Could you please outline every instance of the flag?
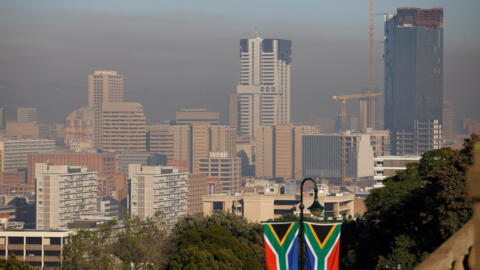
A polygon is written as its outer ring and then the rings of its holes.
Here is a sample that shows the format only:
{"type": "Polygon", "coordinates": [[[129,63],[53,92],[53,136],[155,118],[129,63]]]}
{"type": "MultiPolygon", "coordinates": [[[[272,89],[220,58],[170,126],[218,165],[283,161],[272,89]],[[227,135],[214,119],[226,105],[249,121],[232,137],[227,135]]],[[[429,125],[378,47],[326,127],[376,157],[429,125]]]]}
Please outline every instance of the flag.
{"type": "Polygon", "coordinates": [[[305,222],[304,225],[306,249],[306,270],[338,270],[339,268],[340,235],[341,231],[341,224],[323,223],[315,223],[305,222]]]}
{"type": "Polygon", "coordinates": [[[298,269],[298,234],[299,226],[297,222],[284,222],[280,223],[263,223],[265,251],[266,265],[268,270],[294,270],[298,269]]]}

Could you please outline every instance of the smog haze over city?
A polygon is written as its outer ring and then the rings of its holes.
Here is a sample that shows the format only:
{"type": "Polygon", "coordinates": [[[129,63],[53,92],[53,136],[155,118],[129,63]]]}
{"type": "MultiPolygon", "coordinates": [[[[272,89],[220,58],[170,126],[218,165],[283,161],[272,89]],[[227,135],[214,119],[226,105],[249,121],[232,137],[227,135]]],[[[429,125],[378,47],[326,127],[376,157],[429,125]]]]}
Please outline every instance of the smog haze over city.
{"type": "MultiPolygon", "coordinates": [[[[223,119],[227,118],[229,93],[233,92],[239,77],[239,39],[253,37],[256,31],[263,37],[292,39],[292,120],[306,122],[317,116],[331,117],[339,114],[339,105],[331,99],[331,95],[363,92],[368,86],[368,30],[369,8],[368,1],[347,0],[341,1],[272,1],[223,1],[219,0],[141,1],[15,1],[1,0],[0,7],[0,106],[38,106],[39,120],[52,123],[61,121],[74,109],[87,103],[87,77],[93,70],[106,69],[117,70],[125,76],[125,100],[140,102],[144,107],[149,122],[155,123],[174,118],[174,112],[183,107],[203,107],[220,112],[223,119]]],[[[420,1],[386,0],[375,3],[375,89],[383,90],[383,13],[394,13],[397,7],[418,7],[422,8],[441,7],[445,9],[444,98],[454,105],[456,116],[474,118],[480,115],[477,66],[480,61],[480,32],[477,19],[480,2],[475,0],[455,1],[424,0],[420,1]]]]}
{"type": "Polygon", "coordinates": [[[355,270],[360,269],[395,270],[480,269],[480,70],[480,0],[59,0],[0,0],[0,269],[126,269],[145,270],[182,269],[355,270]]]}

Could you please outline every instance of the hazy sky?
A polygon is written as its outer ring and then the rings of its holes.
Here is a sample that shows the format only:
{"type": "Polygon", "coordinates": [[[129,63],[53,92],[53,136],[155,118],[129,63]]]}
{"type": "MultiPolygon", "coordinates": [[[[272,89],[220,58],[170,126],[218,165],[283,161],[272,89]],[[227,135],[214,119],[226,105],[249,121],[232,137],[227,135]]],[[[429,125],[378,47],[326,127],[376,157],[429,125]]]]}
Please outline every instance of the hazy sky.
{"type": "MultiPolygon", "coordinates": [[[[359,92],[368,85],[368,22],[369,0],[242,0],[182,0],[168,1],[74,0],[52,1],[0,0],[0,106],[35,106],[39,108],[40,121],[62,122],[68,113],[79,107],[87,104],[87,75],[97,69],[114,69],[125,75],[125,96],[127,101],[138,101],[144,105],[147,117],[153,123],[174,118],[175,112],[182,107],[204,107],[221,112],[223,118],[227,118],[228,94],[232,92],[239,77],[239,39],[251,37],[256,30],[263,37],[285,38],[293,40],[292,77],[293,120],[308,121],[314,116],[335,116],[339,110],[339,105],[331,99],[331,95],[359,92]]],[[[453,102],[456,116],[480,119],[480,91],[478,82],[480,57],[480,31],[477,17],[480,10],[480,0],[416,0],[376,0],[375,13],[394,12],[396,8],[409,6],[426,8],[445,7],[444,91],[446,100],[453,102]]],[[[375,18],[375,82],[377,88],[383,89],[383,16],[378,14],[375,18]]]]}

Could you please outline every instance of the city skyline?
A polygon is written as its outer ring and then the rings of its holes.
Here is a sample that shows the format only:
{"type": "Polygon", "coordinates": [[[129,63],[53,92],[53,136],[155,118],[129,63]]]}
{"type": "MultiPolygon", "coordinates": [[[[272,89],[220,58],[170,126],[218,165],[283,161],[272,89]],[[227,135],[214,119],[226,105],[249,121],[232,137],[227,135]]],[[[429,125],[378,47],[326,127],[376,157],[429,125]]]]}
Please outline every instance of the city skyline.
{"type": "MultiPolygon", "coordinates": [[[[292,72],[292,120],[297,121],[308,121],[315,116],[335,116],[339,110],[338,105],[331,100],[331,95],[360,92],[368,86],[367,60],[365,53],[368,49],[368,3],[350,3],[351,7],[344,5],[333,6],[329,1],[325,5],[333,12],[345,11],[351,19],[343,20],[332,15],[317,19],[309,12],[302,18],[293,20],[271,15],[247,23],[244,18],[227,30],[219,25],[223,25],[232,18],[239,18],[237,13],[222,5],[211,11],[215,16],[201,9],[194,16],[181,8],[174,10],[167,8],[162,13],[154,6],[150,12],[125,9],[131,5],[121,3],[109,12],[103,4],[90,9],[78,5],[73,7],[61,5],[50,10],[36,7],[34,16],[15,26],[12,13],[21,18],[32,13],[32,7],[6,2],[5,10],[10,11],[1,18],[7,22],[0,30],[6,35],[0,42],[0,49],[7,55],[19,55],[1,60],[0,97],[1,105],[33,106],[32,101],[38,102],[39,119],[60,122],[70,113],[72,107],[78,108],[87,102],[83,94],[87,87],[85,76],[97,69],[114,69],[125,75],[125,100],[140,102],[145,108],[145,113],[152,124],[174,118],[174,114],[180,107],[206,107],[213,111],[219,111],[223,120],[227,120],[228,95],[234,88],[239,78],[238,40],[243,37],[254,36],[255,29],[264,37],[285,38],[293,41],[295,48],[293,56],[295,67],[292,72]],[[72,29],[65,33],[65,26],[50,27],[50,22],[46,19],[51,11],[60,11],[76,15],[66,18],[59,15],[59,20],[66,20],[72,29]],[[71,42],[79,39],[95,37],[115,24],[119,27],[102,38],[103,42],[93,47],[83,42],[73,46],[71,42]],[[131,38],[136,40],[135,44],[114,41],[131,32],[137,26],[147,30],[136,32],[131,38]],[[89,33],[85,28],[90,23],[80,22],[88,14],[98,29],[89,33]],[[170,21],[183,29],[166,29],[160,25],[165,20],[170,21]],[[53,60],[40,70],[38,64],[47,55],[53,60]],[[57,48],[59,52],[44,51],[44,46],[56,40],[52,48],[57,48]],[[29,66],[25,64],[26,47],[32,55],[29,66]],[[53,95],[60,101],[53,106],[47,98],[53,95]],[[31,74],[22,83],[16,74],[31,74]],[[199,55],[188,52],[189,48],[203,52],[199,55]],[[152,38],[151,34],[162,36],[162,39],[152,38]],[[195,26],[197,21],[202,21],[201,26],[195,26]],[[135,20],[141,14],[143,19],[135,20]]],[[[456,116],[475,118],[479,109],[473,105],[476,97],[474,67],[478,55],[474,49],[478,43],[478,30],[473,27],[473,8],[458,7],[445,1],[425,1],[421,3],[407,1],[401,2],[376,2],[375,13],[392,12],[399,6],[433,7],[445,5],[445,100],[449,100],[456,109],[456,116]]],[[[375,16],[375,86],[379,89],[383,88],[383,63],[382,58],[383,16],[375,16]]],[[[260,10],[267,8],[261,4],[260,10]]]]}

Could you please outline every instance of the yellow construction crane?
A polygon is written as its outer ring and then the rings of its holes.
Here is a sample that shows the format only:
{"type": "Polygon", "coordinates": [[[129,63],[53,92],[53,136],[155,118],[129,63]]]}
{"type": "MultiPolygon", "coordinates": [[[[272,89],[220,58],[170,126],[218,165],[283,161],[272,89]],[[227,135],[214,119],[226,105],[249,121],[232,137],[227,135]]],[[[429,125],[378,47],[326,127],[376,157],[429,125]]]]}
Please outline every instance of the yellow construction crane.
{"type": "MultiPolygon", "coordinates": [[[[381,95],[381,93],[368,93],[364,94],[353,94],[349,95],[333,96],[333,99],[341,102],[341,108],[342,134],[342,149],[341,158],[342,162],[341,175],[341,182],[342,180],[341,186],[346,186],[346,168],[347,158],[346,139],[344,131],[346,130],[346,101],[349,99],[360,99],[366,101],[373,102],[372,106],[375,106],[375,97],[381,95]]],[[[362,108],[367,109],[361,104],[360,108],[361,112],[360,114],[363,115],[362,108]]]]}
{"type": "Polygon", "coordinates": [[[341,101],[341,113],[342,129],[345,130],[346,128],[346,113],[347,115],[346,108],[346,101],[349,99],[357,99],[372,98],[380,95],[383,94],[378,92],[376,93],[354,94],[349,95],[333,96],[332,98],[337,101],[341,101]]]}

